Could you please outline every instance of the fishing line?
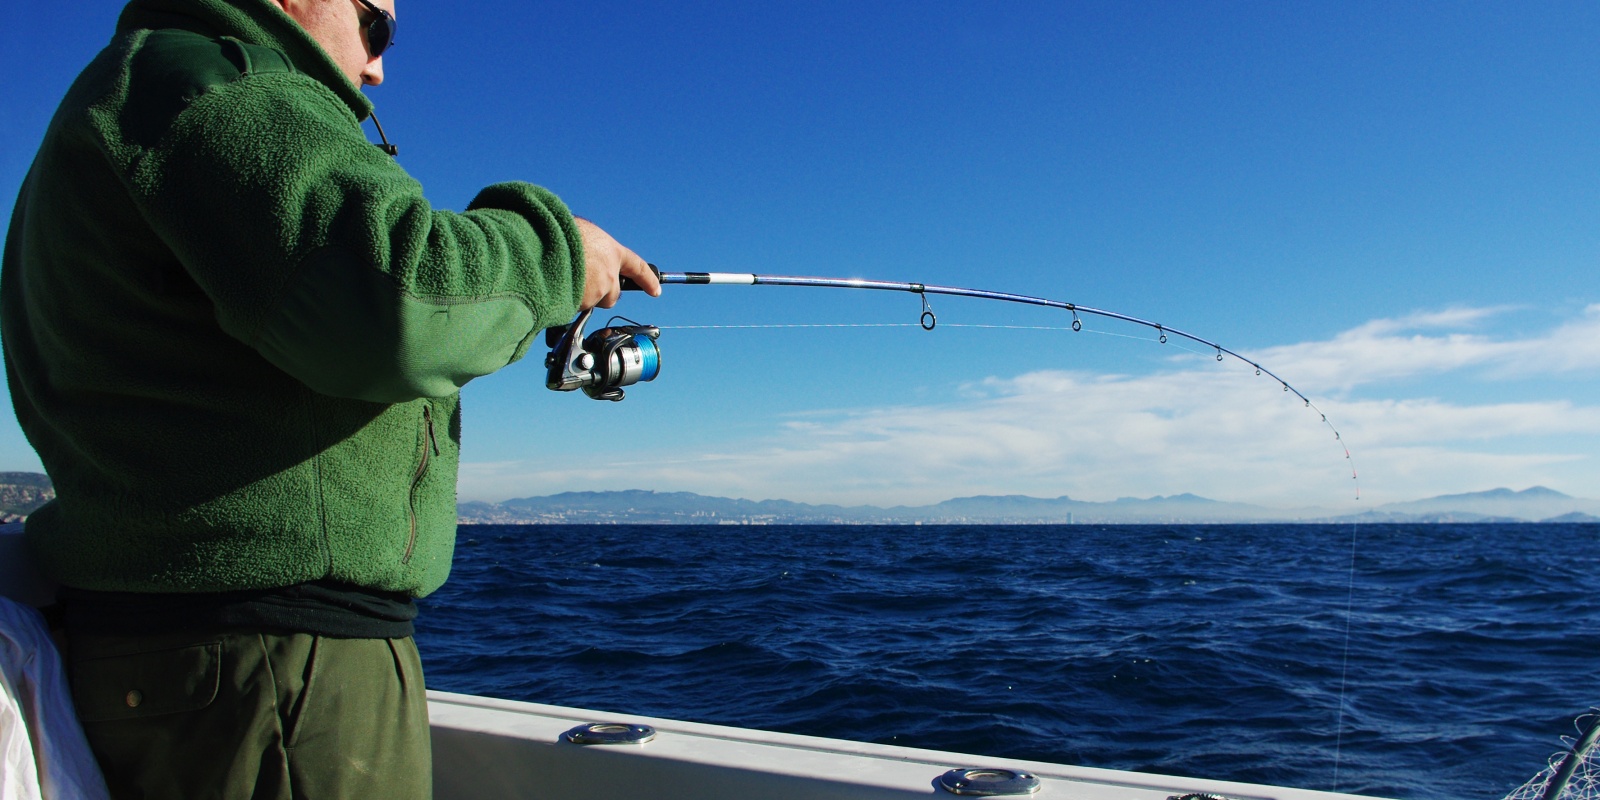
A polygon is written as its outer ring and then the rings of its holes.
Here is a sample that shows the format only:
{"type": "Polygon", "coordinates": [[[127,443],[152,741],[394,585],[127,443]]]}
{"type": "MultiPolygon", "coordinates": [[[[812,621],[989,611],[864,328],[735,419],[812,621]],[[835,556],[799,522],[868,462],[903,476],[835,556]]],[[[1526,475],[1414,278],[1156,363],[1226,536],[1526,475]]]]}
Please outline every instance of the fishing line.
{"type": "MultiPolygon", "coordinates": [[[[787,328],[924,328],[920,323],[749,323],[739,324],[659,325],[662,330],[749,329],[787,328]]],[[[1079,332],[1146,341],[1152,341],[1147,338],[1090,329],[1074,329],[1070,327],[1055,325],[1030,325],[940,322],[939,326],[950,328],[1057,331],[1062,332],[1079,332]]],[[[1193,353],[1206,354],[1180,345],[1171,345],[1193,353]]]]}
{"type": "Polygon", "coordinates": [[[666,325],[658,326],[663,330],[701,330],[724,329],[768,329],[791,328],[895,328],[920,327],[917,323],[769,323],[767,324],[730,324],[708,325],[666,325]]]}
{"type": "MultiPolygon", "coordinates": [[[[922,328],[921,323],[769,323],[761,324],[658,325],[661,330],[769,329],[814,328],[922,328]]],[[[1069,327],[1044,325],[1021,325],[974,323],[957,323],[941,322],[939,327],[975,329],[1024,330],[1088,333],[1094,335],[1128,339],[1143,342],[1154,341],[1146,337],[1083,328],[1075,329],[1069,327]]],[[[1168,341],[1167,346],[1197,355],[1205,356],[1211,354],[1168,341]]]]}
{"type": "MultiPolygon", "coordinates": [[[[1256,361],[1211,340],[1149,320],[1074,303],[1012,293],[905,282],[892,282],[861,279],[701,272],[669,273],[649,264],[662,285],[755,285],[895,291],[917,294],[922,303],[917,325],[930,332],[939,324],[928,295],[958,296],[1056,308],[1071,313],[1070,328],[1051,327],[1047,329],[1085,332],[1081,314],[1112,319],[1154,330],[1158,344],[1167,345],[1175,337],[1206,348],[1205,353],[1180,346],[1183,350],[1201,355],[1213,355],[1218,363],[1231,357],[1253,368],[1257,376],[1267,375],[1317,414],[1342,448],[1355,486],[1356,501],[1360,499],[1359,479],[1352,455],[1340,432],[1306,395],[1256,361]]],[[[552,351],[546,360],[549,388],[557,390],[581,389],[595,399],[622,400],[622,386],[654,379],[661,363],[655,342],[661,328],[634,323],[624,327],[607,327],[584,338],[583,329],[593,310],[583,311],[571,324],[546,332],[552,351]]],[[[1337,791],[1342,754],[1357,549],[1356,523],[1352,520],[1351,553],[1347,576],[1347,589],[1334,766],[1334,786],[1337,791]]],[[[683,326],[679,329],[908,327],[909,323],[771,323],[746,325],[683,326]]],[[[1032,329],[1036,327],[967,324],[958,326],[1032,329]]],[[[625,277],[620,286],[627,291],[642,288],[625,277]]],[[[1090,332],[1149,341],[1145,338],[1091,330],[1090,332]]]]}
{"type": "Polygon", "coordinates": [[[1357,522],[1351,521],[1350,552],[1347,573],[1347,590],[1344,631],[1341,662],[1341,678],[1340,689],[1337,699],[1338,711],[1336,725],[1336,740],[1332,787],[1333,792],[1339,792],[1339,784],[1344,726],[1351,634],[1353,622],[1353,604],[1355,588],[1355,573],[1357,550],[1357,522]]]}
{"type": "MultiPolygon", "coordinates": [[[[764,275],[751,273],[663,272],[653,264],[649,266],[663,285],[778,286],[893,291],[918,294],[922,309],[918,324],[930,332],[939,324],[927,296],[940,295],[993,300],[1062,309],[1072,314],[1071,331],[1083,332],[1082,314],[1113,319],[1155,330],[1159,344],[1168,344],[1174,336],[1204,346],[1220,363],[1230,356],[1253,368],[1257,376],[1265,375],[1278,382],[1285,393],[1292,393],[1317,414],[1341,446],[1355,485],[1355,499],[1360,500],[1359,476],[1352,456],[1340,432],[1310,398],[1261,364],[1214,341],[1152,321],[1112,311],[1069,302],[1005,292],[907,282],[804,276],[764,275]]],[[[551,330],[553,352],[546,362],[550,371],[547,386],[559,390],[581,389],[599,399],[621,400],[623,394],[620,387],[638,380],[653,380],[654,371],[644,370],[648,377],[629,376],[625,360],[618,362],[611,357],[619,348],[612,346],[598,371],[594,370],[595,359],[590,357],[585,368],[582,359],[593,354],[581,352],[577,346],[589,313],[584,311],[572,325],[551,330]]],[[[654,342],[660,328],[641,325],[637,330],[650,331],[647,356],[657,359],[648,363],[659,368],[654,342]]],[[[641,288],[630,279],[622,278],[621,287],[627,291],[641,288]]],[[[856,323],[837,326],[887,327],[891,324],[856,323]]],[[[583,349],[591,349],[586,340],[583,349]]]]}

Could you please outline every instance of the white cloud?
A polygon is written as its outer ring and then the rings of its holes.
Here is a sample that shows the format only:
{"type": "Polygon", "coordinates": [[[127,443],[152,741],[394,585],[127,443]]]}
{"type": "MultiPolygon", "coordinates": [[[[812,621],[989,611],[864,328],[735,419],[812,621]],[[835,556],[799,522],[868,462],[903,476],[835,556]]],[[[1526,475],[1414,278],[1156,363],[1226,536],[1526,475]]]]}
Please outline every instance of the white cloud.
{"type": "Polygon", "coordinates": [[[1349,334],[1369,336],[1380,336],[1409,331],[1436,329],[1457,329],[1476,326],[1494,316],[1517,310],[1514,306],[1494,307],[1460,307],[1437,311],[1421,311],[1397,319],[1382,319],[1370,321],[1352,330],[1349,334]]]}
{"type": "Polygon", "coordinates": [[[1299,382],[1332,391],[1391,380],[1434,375],[1478,367],[1485,377],[1503,380],[1600,371],[1600,304],[1589,305],[1580,316],[1546,333],[1525,337],[1498,338],[1486,333],[1459,331],[1464,327],[1477,328],[1490,319],[1513,309],[1462,309],[1414,315],[1400,319],[1372,321],[1324,342],[1311,342],[1266,349],[1250,356],[1282,375],[1295,375],[1299,382]]]}
{"type": "Polygon", "coordinates": [[[1382,396],[1384,382],[1445,375],[1502,381],[1591,370],[1600,365],[1600,304],[1546,334],[1504,339],[1458,329],[1483,326],[1506,309],[1459,309],[1367,323],[1326,341],[1288,345],[1250,354],[1307,393],[1345,437],[1341,442],[1318,413],[1245,365],[1201,355],[1175,364],[1171,371],[1135,376],[1047,370],[949,388],[947,403],[814,412],[773,421],[770,431],[749,441],[615,463],[552,467],[531,464],[467,465],[462,476],[463,495],[496,499],[537,492],[625,486],[755,498],[779,497],[814,502],[919,504],[972,494],[1025,494],[1099,500],[1190,491],[1209,497],[1282,506],[1317,505],[1349,509],[1355,494],[1352,468],[1359,465],[1364,502],[1372,504],[1452,492],[1541,484],[1586,496],[1600,495],[1600,471],[1588,453],[1600,450],[1600,407],[1562,398],[1509,402],[1477,401],[1471,397],[1411,396],[1353,397],[1353,391],[1382,396]],[[1344,442],[1354,451],[1354,461],[1345,460],[1344,442]]]}

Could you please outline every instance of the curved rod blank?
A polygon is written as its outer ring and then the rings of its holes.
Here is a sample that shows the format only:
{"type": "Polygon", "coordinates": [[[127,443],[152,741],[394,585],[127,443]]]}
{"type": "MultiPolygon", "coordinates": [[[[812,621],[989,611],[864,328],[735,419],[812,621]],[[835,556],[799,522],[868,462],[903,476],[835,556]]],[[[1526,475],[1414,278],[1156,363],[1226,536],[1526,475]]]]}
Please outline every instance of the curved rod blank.
{"type": "MultiPolygon", "coordinates": [[[[943,295],[986,299],[1063,309],[1073,313],[1075,322],[1079,313],[1118,320],[1150,328],[1161,334],[1160,341],[1165,342],[1168,334],[1178,336],[1213,349],[1220,361],[1225,354],[1254,368],[1258,374],[1265,374],[1280,384],[1285,392],[1292,393],[1320,415],[1323,423],[1327,425],[1344,447],[1345,458],[1352,461],[1352,479],[1357,479],[1352,457],[1339,432],[1309,398],[1282,378],[1258,363],[1211,340],[1154,322],[1116,312],[1032,296],[995,291],[904,282],[895,282],[848,278],[766,275],[746,273],[664,272],[652,265],[662,284],[693,285],[760,285],[860,289],[908,292],[923,295],[943,295]]],[[[623,289],[639,288],[630,280],[623,279],[623,289]]]]}
{"type": "Polygon", "coordinates": [[[1281,378],[1256,362],[1210,340],[1157,323],[1111,311],[1071,303],[1024,295],[986,290],[900,282],[796,276],[776,276],[738,273],[675,273],[661,272],[660,277],[662,284],[770,285],[883,290],[925,294],[959,296],[1003,301],[1058,308],[1073,312],[1115,319],[1148,327],[1157,331],[1182,337],[1238,359],[1276,380],[1288,391],[1309,404],[1308,398],[1281,378]]]}

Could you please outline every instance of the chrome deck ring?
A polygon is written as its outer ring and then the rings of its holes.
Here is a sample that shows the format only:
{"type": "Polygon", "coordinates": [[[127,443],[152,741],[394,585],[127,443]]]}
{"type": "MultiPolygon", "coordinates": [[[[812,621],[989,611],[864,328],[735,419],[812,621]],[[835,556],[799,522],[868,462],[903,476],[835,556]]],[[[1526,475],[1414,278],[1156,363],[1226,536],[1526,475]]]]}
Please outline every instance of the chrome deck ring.
{"type": "Polygon", "coordinates": [[[572,743],[583,745],[643,744],[654,739],[657,733],[651,726],[616,722],[596,722],[578,726],[565,732],[562,737],[572,743]]]}
{"type": "Polygon", "coordinates": [[[1040,789],[1041,784],[1038,778],[1029,773],[997,768],[969,768],[965,769],[952,769],[940,776],[937,783],[943,790],[957,795],[987,797],[1032,795],[1040,789]]]}

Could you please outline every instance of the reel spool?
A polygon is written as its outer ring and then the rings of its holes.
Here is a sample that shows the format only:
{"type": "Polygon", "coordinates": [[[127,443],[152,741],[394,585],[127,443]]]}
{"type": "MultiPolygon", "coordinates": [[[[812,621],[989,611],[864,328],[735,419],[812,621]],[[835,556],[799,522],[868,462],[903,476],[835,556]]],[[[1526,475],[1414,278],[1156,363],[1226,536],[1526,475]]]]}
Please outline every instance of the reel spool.
{"type": "Polygon", "coordinates": [[[553,350],[546,356],[547,388],[557,391],[581,390],[592,399],[618,401],[625,397],[621,387],[655,379],[660,370],[659,327],[642,325],[620,317],[613,317],[632,324],[621,326],[609,326],[584,335],[583,330],[593,313],[591,309],[583,311],[570,325],[546,329],[546,342],[553,350]]]}

